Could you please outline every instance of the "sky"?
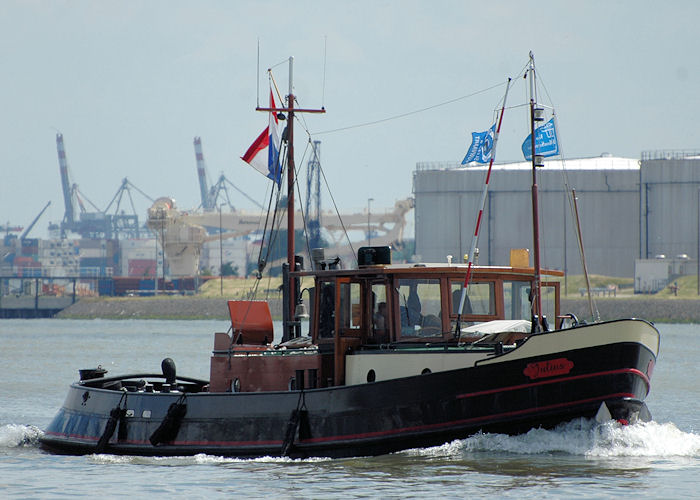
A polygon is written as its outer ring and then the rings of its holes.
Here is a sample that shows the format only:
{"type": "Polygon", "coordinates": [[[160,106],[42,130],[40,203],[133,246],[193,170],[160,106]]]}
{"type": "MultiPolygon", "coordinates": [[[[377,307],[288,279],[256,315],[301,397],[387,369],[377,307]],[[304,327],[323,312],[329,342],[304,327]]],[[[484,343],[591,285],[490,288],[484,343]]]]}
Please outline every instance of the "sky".
{"type": "MultiPolygon", "coordinates": [[[[255,110],[259,94],[263,105],[268,91],[266,71],[270,66],[283,94],[288,90],[287,58],[294,55],[294,89],[299,107],[327,109],[324,115],[306,115],[295,127],[297,166],[307,167],[309,138],[321,141],[321,165],[331,191],[321,190],[323,210],[332,208],[331,195],[342,213],[364,211],[372,197],[371,212],[389,210],[397,200],[412,196],[412,175],[418,162],[462,161],[474,132],[488,129],[504,93],[506,78],[520,75],[532,50],[537,68],[540,100],[557,111],[561,147],[566,158],[592,157],[604,153],[637,159],[644,150],[700,148],[697,118],[700,114],[700,36],[697,31],[700,3],[692,0],[491,1],[403,0],[339,1],[3,0],[0,19],[0,224],[28,226],[48,201],[53,202],[29,236],[46,238],[48,222],[60,222],[65,212],[54,136],[63,133],[72,178],[86,198],[104,211],[125,178],[152,198],[172,196],[180,209],[191,210],[201,204],[192,138],[200,136],[210,179],[214,182],[221,173],[253,199],[264,201],[270,181],[239,159],[268,122],[266,115],[255,110]]],[[[496,162],[522,161],[520,146],[526,135],[526,87],[520,78],[510,91],[496,162]]],[[[144,222],[150,201],[133,190],[138,216],[144,222]]],[[[255,210],[253,202],[231,190],[236,209],[255,210]]]]}

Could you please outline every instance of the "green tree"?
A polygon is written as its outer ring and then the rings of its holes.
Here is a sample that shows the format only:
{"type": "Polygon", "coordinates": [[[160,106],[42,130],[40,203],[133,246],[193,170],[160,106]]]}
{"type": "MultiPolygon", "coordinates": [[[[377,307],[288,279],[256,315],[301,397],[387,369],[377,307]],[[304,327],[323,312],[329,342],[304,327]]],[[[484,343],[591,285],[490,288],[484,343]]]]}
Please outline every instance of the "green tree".
{"type": "Polygon", "coordinates": [[[239,276],[239,270],[238,266],[233,266],[232,262],[227,262],[222,265],[222,267],[221,272],[222,276],[239,276]]]}

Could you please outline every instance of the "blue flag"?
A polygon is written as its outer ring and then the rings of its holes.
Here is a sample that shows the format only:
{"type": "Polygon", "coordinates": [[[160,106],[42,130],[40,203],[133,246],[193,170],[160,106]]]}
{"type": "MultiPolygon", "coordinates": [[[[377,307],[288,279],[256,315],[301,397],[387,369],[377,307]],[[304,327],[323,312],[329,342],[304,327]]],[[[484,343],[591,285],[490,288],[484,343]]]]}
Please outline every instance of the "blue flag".
{"type": "MultiPolygon", "coordinates": [[[[553,156],[559,154],[559,150],[554,121],[554,117],[545,124],[535,129],[535,144],[536,154],[545,157],[553,156]]],[[[522,145],[522,150],[526,160],[532,160],[532,151],[531,134],[529,134],[522,145]]]]}
{"type": "Polygon", "coordinates": [[[490,161],[494,142],[495,130],[496,125],[494,124],[491,128],[483,132],[472,132],[472,142],[465,157],[460,164],[464,165],[471,162],[486,163],[490,161]]]}

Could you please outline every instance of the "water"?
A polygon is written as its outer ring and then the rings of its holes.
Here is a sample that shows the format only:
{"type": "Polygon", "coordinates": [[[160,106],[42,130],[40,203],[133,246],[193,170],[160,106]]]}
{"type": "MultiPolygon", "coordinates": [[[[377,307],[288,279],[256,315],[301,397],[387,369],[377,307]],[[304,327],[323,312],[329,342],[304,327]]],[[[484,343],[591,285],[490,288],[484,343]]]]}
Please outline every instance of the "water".
{"type": "Polygon", "coordinates": [[[165,458],[121,457],[111,455],[59,456],[43,453],[37,446],[38,437],[62,403],[69,383],[77,379],[77,369],[101,365],[114,374],[129,372],[159,372],[163,356],[175,359],[180,374],[207,379],[214,331],[226,331],[228,324],[219,321],[5,320],[0,321],[0,491],[4,498],[59,498],[89,496],[112,498],[135,496],[206,498],[219,497],[276,498],[465,498],[470,497],[531,498],[551,497],[608,498],[633,495],[646,498],[674,498],[697,497],[700,484],[700,385],[697,380],[700,351],[700,325],[657,325],[662,333],[661,351],[652,381],[652,391],[647,401],[655,421],[623,427],[616,424],[594,425],[588,421],[575,421],[551,431],[537,429],[520,436],[481,434],[441,446],[370,458],[293,460],[274,458],[244,460],[207,456],[165,458]]]}

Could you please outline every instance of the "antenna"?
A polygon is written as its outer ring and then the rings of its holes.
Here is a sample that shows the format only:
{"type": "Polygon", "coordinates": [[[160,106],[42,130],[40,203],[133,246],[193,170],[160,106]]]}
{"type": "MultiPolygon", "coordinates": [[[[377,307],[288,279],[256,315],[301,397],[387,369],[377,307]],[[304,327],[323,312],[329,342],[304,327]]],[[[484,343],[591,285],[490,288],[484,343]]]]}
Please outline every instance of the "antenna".
{"type": "Polygon", "coordinates": [[[257,43],[257,59],[256,82],[256,107],[260,108],[259,93],[259,80],[260,70],[259,72],[260,66],[260,40],[258,36],[257,43]]]}
{"type": "Polygon", "coordinates": [[[321,107],[324,108],[325,106],[325,94],[326,76],[326,72],[327,50],[327,35],[324,35],[324,50],[323,73],[322,96],[322,100],[321,107]]]}

